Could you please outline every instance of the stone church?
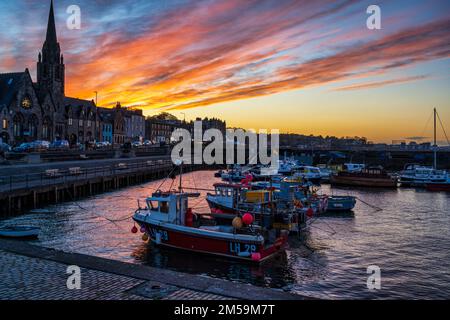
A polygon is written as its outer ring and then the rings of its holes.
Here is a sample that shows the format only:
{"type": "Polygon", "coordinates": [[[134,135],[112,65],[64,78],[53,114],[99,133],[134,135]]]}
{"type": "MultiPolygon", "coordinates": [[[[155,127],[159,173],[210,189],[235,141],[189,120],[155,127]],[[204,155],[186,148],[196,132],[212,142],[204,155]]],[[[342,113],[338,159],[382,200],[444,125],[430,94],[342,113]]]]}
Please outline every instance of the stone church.
{"type": "Polygon", "coordinates": [[[34,83],[28,69],[23,72],[5,73],[0,73],[0,141],[12,145],[39,140],[52,141],[66,139],[72,144],[99,141],[101,137],[98,111],[94,101],[83,100],[65,96],[65,68],[64,59],[57,37],[53,4],[51,0],[46,37],[42,50],[38,55],[37,70],[37,81],[34,83]]]}

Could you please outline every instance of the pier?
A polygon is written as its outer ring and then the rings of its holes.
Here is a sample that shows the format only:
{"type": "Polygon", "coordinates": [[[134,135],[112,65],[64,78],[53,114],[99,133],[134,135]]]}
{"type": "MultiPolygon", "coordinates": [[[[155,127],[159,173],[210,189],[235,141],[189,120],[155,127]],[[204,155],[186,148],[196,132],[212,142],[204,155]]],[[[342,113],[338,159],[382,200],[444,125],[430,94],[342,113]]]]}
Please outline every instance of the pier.
{"type": "MultiPolygon", "coordinates": [[[[40,208],[46,205],[79,199],[129,186],[164,178],[173,170],[173,164],[168,156],[122,159],[77,161],[29,165],[0,167],[0,217],[22,213],[27,210],[40,208]],[[15,175],[15,172],[23,172],[19,175],[15,175]]],[[[203,168],[203,166],[185,166],[184,171],[188,172],[194,170],[203,168]]]]}
{"type": "Polygon", "coordinates": [[[94,300],[228,300],[236,299],[243,300],[300,300],[306,297],[281,291],[197,275],[189,274],[158,268],[121,262],[97,257],[74,253],[69,253],[37,246],[23,242],[0,240],[0,275],[2,282],[0,289],[0,300],[59,300],[63,299],[94,300]],[[76,265],[81,269],[79,290],[68,290],[67,285],[67,267],[76,265]]]}

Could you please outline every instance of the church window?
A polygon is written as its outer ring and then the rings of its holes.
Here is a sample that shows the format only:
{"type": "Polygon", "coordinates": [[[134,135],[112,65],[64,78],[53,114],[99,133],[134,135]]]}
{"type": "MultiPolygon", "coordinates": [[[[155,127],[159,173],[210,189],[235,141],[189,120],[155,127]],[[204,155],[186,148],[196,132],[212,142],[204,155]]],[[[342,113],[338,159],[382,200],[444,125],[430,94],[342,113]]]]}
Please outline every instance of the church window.
{"type": "Polygon", "coordinates": [[[32,103],[31,99],[27,96],[22,100],[22,103],[21,104],[22,108],[26,109],[30,109],[32,107],[32,103]]]}
{"type": "Polygon", "coordinates": [[[23,129],[24,121],[23,117],[19,114],[17,114],[13,119],[13,133],[15,137],[22,137],[23,135],[23,129]]]}

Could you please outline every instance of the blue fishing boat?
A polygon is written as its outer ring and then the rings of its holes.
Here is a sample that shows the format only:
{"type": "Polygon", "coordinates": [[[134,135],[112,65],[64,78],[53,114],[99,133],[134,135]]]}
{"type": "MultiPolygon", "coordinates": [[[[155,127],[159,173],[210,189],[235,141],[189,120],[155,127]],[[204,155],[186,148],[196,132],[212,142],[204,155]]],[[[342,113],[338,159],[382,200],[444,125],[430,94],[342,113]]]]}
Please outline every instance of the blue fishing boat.
{"type": "Polygon", "coordinates": [[[356,204],[356,198],[351,196],[329,196],[328,199],[327,212],[345,212],[353,210],[356,204]]]}

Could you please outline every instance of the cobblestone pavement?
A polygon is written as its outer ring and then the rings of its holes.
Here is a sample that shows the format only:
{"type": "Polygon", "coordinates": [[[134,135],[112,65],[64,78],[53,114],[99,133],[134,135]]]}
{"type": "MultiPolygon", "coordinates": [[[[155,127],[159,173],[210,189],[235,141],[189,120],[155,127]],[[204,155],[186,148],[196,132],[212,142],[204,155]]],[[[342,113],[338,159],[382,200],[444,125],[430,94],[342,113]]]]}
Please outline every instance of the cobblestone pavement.
{"type": "Polygon", "coordinates": [[[89,269],[81,268],[81,290],[67,290],[67,280],[70,275],[66,273],[68,266],[64,264],[37,258],[32,258],[0,250],[0,300],[148,300],[152,299],[175,300],[216,300],[225,299],[222,296],[204,293],[172,286],[169,290],[165,290],[165,284],[152,284],[150,293],[143,295],[139,295],[139,290],[132,290],[139,286],[146,286],[147,282],[133,278],[89,269]]]}

